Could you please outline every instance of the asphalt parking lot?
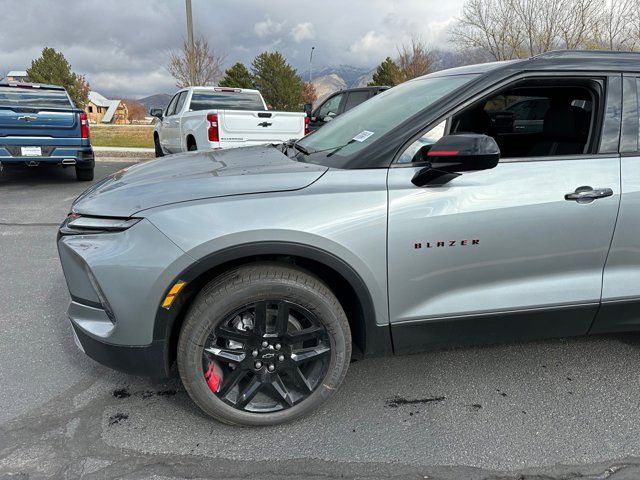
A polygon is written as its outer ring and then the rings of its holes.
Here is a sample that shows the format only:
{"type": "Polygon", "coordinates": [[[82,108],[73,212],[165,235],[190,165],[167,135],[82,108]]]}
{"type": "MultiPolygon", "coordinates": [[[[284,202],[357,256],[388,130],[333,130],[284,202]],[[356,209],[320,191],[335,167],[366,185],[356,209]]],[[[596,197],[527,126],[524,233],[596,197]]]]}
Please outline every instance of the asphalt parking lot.
{"type": "MultiPolygon", "coordinates": [[[[253,475],[265,479],[294,478],[434,478],[438,479],[545,478],[640,479],[640,336],[615,335],[452,350],[388,359],[371,359],[353,363],[344,384],[332,401],[314,415],[287,425],[258,429],[226,427],[203,416],[189,399],[177,378],[161,383],[114,372],[95,363],[76,349],[65,313],[69,298],[55,248],[55,233],[73,200],[88,184],[76,182],[73,170],[45,169],[0,172],[0,283],[0,477],[41,478],[245,478],[253,475]]],[[[96,180],[129,164],[120,162],[98,162],[96,180]]]]}

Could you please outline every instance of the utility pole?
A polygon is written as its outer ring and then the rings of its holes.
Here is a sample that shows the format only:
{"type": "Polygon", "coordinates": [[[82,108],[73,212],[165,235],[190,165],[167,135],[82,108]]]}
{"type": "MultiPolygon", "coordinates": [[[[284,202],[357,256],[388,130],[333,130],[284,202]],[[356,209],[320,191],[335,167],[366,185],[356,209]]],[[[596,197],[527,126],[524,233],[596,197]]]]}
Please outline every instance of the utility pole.
{"type": "Polygon", "coordinates": [[[193,26],[192,7],[192,0],[185,0],[186,2],[187,35],[187,39],[188,49],[187,55],[189,70],[190,81],[191,85],[194,85],[196,81],[195,76],[194,65],[195,61],[194,42],[193,26]]]}
{"type": "Polygon", "coordinates": [[[312,46],[310,54],[309,65],[309,81],[310,85],[312,81],[312,65],[313,55],[315,48],[315,46],[312,46]]]}

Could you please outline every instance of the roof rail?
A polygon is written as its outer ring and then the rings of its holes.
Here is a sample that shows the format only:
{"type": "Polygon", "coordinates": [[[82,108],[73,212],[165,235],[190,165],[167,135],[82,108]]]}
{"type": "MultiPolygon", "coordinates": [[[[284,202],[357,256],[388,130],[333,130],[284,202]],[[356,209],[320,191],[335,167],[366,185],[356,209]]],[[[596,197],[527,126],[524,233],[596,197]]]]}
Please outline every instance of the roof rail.
{"type": "Polygon", "coordinates": [[[577,50],[562,49],[558,50],[554,50],[535,55],[531,57],[531,59],[540,58],[550,58],[568,56],[587,56],[596,54],[617,55],[640,55],[640,52],[626,51],[598,50],[577,50]]]}

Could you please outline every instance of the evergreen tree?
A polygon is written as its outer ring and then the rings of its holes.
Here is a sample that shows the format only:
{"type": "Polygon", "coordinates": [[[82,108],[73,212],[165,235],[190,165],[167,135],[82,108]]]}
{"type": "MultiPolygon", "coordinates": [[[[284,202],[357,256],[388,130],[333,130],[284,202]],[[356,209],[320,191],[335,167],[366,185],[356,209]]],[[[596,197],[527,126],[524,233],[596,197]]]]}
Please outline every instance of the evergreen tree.
{"type": "Polygon", "coordinates": [[[40,57],[32,61],[31,66],[27,71],[27,75],[31,82],[49,84],[62,86],[66,89],[75,105],[79,108],[83,108],[87,104],[89,90],[89,86],[84,77],[73,72],[69,63],[62,53],[50,47],[45,47],[40,57]]]}
{"type": "Polygon", "coordinates": [[[248,89],[255,88],[252,76],[244,64],[238,62],[225,71],[224,77],[219,81],[219,86],[223,87],[240,88],[246,88],[248,89]]]}
{"type": "Polygon", "coordinates": [[[394,86],[402,82],[402,73],[399,67],[390,57],[387,57],[377,68],[375,73],[373,75],[372,81],[367,86],[394,86]]]}
{"type": "Polygon", "coordinates": [[[260,90],[266,102],[271,108],[279,110],[300,110],[303,104],[302,91],[302,81],[295,69],[288,64],[282,54],[278,52],[271,53],[265,52],[260,54],[253,60],[251,68],[254,81],[256,88],[260,90]]]}

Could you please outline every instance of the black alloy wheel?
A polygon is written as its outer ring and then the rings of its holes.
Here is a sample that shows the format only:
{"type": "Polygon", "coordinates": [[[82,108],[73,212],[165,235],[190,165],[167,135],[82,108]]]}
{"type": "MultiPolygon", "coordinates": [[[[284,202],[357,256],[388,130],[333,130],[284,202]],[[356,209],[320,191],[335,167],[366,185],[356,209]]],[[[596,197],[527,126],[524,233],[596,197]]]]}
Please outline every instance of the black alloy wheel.
{"type": "Polygon", "coordinates": [[[200,290],[187,311],[181,328],[177,349],[178,370],[186,391],[201,410],[212,417],[229,424],[248,426],[262,426],[282,423],[310,414],[333,395],[346,375],[351,355],[351,334],[349,324],[341,304],[327,285],[313,274],[294,265],[270,262],[262,262],[237,267],[212,280],[200,290]]]}
{"type": "Polygon", "coordinates": [[[279,300],[257,302],[243,307],[221,322],[210,335],[203,350],[203,373],[217,397],[237,409],[256,413],[277,411],[287,409],[304,400],[314,391],[325,376],[329,363],[328,359],[331,349],[327,331],[308,310],[291,302],[279,300]]]}

